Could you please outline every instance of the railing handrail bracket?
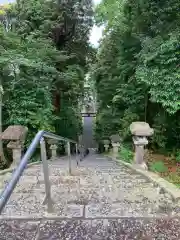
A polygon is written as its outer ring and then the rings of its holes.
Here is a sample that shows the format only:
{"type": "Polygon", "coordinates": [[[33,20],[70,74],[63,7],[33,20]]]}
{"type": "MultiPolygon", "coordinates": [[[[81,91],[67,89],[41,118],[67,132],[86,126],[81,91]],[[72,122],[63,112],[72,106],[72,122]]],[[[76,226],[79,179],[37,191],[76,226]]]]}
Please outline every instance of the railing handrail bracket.
{"type": "Polygon", "coordinates": [[[77,150],[78,142],[75,141],[67,138],[62,137],[52,133],[42,130],[40,130],[35,136],[23,157],[22,158],[19,164],[13,173],[11,179],[5,188],[0,196],[0,214],[1,214],[10,197],[20,178],[26,168],[27,165],[29,160],[32,156],[35,151],[35,150],[39,143],[41,147],[41,158],[43,166],[44,177],[46,194],[45,198],[48,208],[48,212],[49,212],[53,211],[51,195],[51,187],[49,178],[48,165],[46,154],[46,149],[45,145],[44,138],[49,138],[54,139],[59,141],[63,141],[68,143],[68,149],[69,169],[70,167],[69,171],[71,174],[71,158],[70,143],[72,143],[76,144],[76,160],[77,158],[78,151],[77,150]]]}

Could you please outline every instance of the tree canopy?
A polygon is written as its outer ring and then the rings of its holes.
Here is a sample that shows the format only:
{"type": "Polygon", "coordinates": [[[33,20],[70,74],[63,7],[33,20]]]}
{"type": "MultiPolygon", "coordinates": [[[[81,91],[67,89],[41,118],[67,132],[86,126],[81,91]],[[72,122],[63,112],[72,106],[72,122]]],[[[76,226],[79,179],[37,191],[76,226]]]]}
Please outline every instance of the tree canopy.
{"type": "Polygon", "coordinates": [[[85,75],[87,71],[87,57],[91,50],[88,40],[90,30],[92,26],[92,19],[93,13],[91,0],[75,1],[56,1],[52,0],[48,1],[38,0],[17,0],[16,3],[2,6],[0,14],[1,18],[0,37],[0,74],[3,97],[3,128],[10,124],[20,124],[28,126],[33,135],[39,129],[43,129],[55,131],[59,134],[76,139],[81,130],[81,122],[79,113],[78,102],[83,95],[83,84],[85,75]]]}
{"type": "Polygon", "coordinates": [[[98,51],[96,63],[91,76],[95,81],[97,90],[98,110],[96,132],[96,136],[98,140],[105,139],[111,134],[119,132],[123,137],[124,141],[130,140],[129,124],[133,121],[146,121],[156,130],[151,143],[153,148],[164,149],[180,148],[180,144],[179,140],[180,128],[179,120],[180,116],[180,70],[179,66],[180,62],[180,34],[179,30],[180,22],[180,2],[177,0],[152,1],[148,0],[127,1],[103,0],[96,10],[96,20],[98,24],[104,24],[105,28],[104,34],[98,51]]]}

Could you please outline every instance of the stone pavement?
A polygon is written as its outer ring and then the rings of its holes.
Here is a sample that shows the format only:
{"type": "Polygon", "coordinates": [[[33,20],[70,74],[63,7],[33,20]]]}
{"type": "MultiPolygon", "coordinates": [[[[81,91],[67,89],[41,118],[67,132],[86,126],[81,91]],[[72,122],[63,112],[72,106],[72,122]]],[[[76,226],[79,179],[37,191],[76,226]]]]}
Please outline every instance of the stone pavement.
{"type": "Polygon", "coordinates": [[[159,194],[158,191],[148,179],[121,164],[117,164],[106,157],[99,155],[90,155],[81,162],[79,167],[75,169],[75,159],[71,159],[74,164],[73,175],[69,177],[67,159],[62,159],[50,162],[50,178],[52,185],[52,196],[54,204],[54,212],[50,214],[47,213],[46,206],[42,204],[44,199],[45,191],[42,169],[42,165],[35,165],[26,170],[24,174],[0,217],[0,240],[11,239],[15,240],[18,239],[50,240],[61,239],[81,240],[86,239],[102,240],[137,239],[167,239],[180,240],[180,208],[167,193],[159,194]]]}

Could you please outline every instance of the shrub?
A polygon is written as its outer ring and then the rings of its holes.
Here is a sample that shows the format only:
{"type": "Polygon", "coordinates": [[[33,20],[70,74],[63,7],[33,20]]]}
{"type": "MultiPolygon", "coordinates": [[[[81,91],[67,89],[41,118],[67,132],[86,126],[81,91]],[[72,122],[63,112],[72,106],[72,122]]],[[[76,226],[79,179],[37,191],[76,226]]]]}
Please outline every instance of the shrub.
{"type": "Polygon", "coordinates": [[[122,146],[119,153],[119,158],[124,161],[128,163],[131,163],[133,158],[133,152],[128,148],[124,146],[122,146]]]}
{"type": "Polygon", "coordinates": [[[163,173],[168,171],[168,169],[165,165],[163,161],[156,161],[158,162],[154,162],[150,164],[150,170],[154,172],[156,172],[163,173]]]}
{"type": "Polygon", "coordinates": [[[179,163],[180,163],[180,150],[178,150],[175,155],[176,162],[179,163]]]}

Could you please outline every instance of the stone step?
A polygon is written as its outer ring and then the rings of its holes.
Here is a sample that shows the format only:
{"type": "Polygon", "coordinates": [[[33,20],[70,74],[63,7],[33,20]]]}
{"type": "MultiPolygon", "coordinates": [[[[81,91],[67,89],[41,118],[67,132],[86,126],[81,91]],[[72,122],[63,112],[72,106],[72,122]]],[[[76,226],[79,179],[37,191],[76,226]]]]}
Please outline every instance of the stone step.
{"type": "MultiPolygon", "coordinates": [[[[134,182],[141,183],[145,182],[144,183],[150,182],[148,180],[138,175],[132,176],[127,176],[129,175],[125,173],[121,173],[118,175],[113,173],[113,175],[111,172],[111,178],[112,178],[114,182],[134,182]]],[[[83,174],[81,174],[81,173],[70,176],[68,172],[69,171],[63,170],[64,171],[56,169],[55,170],[50,169],[53,171],[50,171],[50,180],[52,180],[52,183],[56,182],[56,180],[61,179],[61,181],[64,177],[64,179],[68,178],[71,179],[76,179],[81,178],[83,174]]],[[[20,178],[19,185],[25,183],[37,183],[39,180],[40,182],[44,181],[44,179],[43,172],[37,172],[36,170],[34,175],[32,171],[30,172],[25,172],[25,174],[20,178]]],[[[102,172],[95,178],[104,179],[108,178],[109,174],[110,173],[102,173],[102,172]]],[[[11,174],[7,176],[9,177],[4,176],[4,177],[0,179],[3,184],[3,185],[9,181],[12,175],[11,174]]],[[[92,177],[96,176],[96,171],[95,173],[91,172],[89,175],[90,180],[91,182],[92,177]]]]}
{"type": "MultiPolygon", "coordinates": [[[[145,187],[147,184],[151,184],[150,181],[146,180],[147,179],[133,178],[124,178],[119,181],[117,179],[113,179],[112,176],[105,178],[104,177],[90,176],[86,178],[85,178],[81,176],[70,176],[66,175],[68,176],[49,176],[50,182],[52,184],[71,184],[78,183],[86,185],[88,188],[88,185],[99,184],[97,185],[110,184],[117,184],[119,188],[120,187],[122,186],[130,187],[141,186],[144,184],[145,187]]],[[[44,176],[38,176],[31,179],[26,179],[26,177],[25,177],[20,181],[19,185],[24,183],[27,182],[34,184],[32,183],[44,184],[44,176]]]]}
{"type": "MultiPolygon", "coordinates": [[[[43,217],[47,215],[47,206],[43,204],[44,199],[46,195],[39,192],[32,192],[30,193],[24,193],[22,194],[14,193],[11,197],[3,211],[1,215],[0,216],[1,219],[8,218],[10,219],[15,217],[24,217],[22,218],[32,217],[34,218],[43,217]]],[[[54,214],[52,215],[71,218],[74,217],[82,217],[83,213],[83,205],[71,204],[66,204],[66,203],[63,199],[59,202],[57,198],[54,196],[58,196],[56,195],[57,194],[53,195],[54,205],[53,203],[54,209],[54,214]]]]}
{"type": "MultiPolygon", "coordinates": [[[[49,171],[49,175],[69,175],[69,171],[68,166],[62,166],[62,167],[58,165],[49,165],[48,169],[49,171]]],[[[43,176],[43,167],[41,166],[37,166],[37,167],[26,169],[26,170],[23,175],[39,176],[43,176]]],[[[75,166],[71,169],[74,171],[76,171],[77,167],[75,166]]]]}
{"type": "MultiPolygon", "coordinates": [[[[92,189],[80,189],[80,190],[68,188],[61,188],[57,188],[52,189],[52,197],[54,204],[54,216],[71,217],[82,217],[84,208],[85,206],[86,217],[103,217],[107,216],[111,217],[115,215],[114,217],[123,216],[155,216],[152,214],[162,214],[162,216],[167,215],[173,211],[177,214],[180,213],[179,209],[171,204],[167,204],[166,201],[161,201],[161,199],[147,198],[144,197],[145,194],[141,195],[137,195],[137,198],[127,194],[127,192],[121,196],[116,195],[112,195],[113,192],[108,195],[107,192],[101,192],[98,188],[94,193],[92,189]]],[[[1,216],[12,217],[10,216],[43,217],[46,213],[47,207],[42,204],[44,200],[45,194],[45,189],[40,189],[33,192],[23,193],[14,193],[11,197],[6,206],[1,216]]]]}
{"type": "Polygon", "coordinates": [[[118,218],[116,219],[109,219],[87,220],[63,220],[59,219],[53,220],[33,221],[16,220],[6,221],[2,221],[0,227],[0,239],[3,240],[11,239],[16,240],[24,240],[22,239],[30,240],[34,239],[39,240],[58,240],[56,239],[66,240],[70,239],[71,240],[115,240],[121,239],[132,240],[138,239],[139,240],[146,240],[155,239],[160,240],[164,239],[169,240],[180,240],[180,220],[175,218],[162,219],[148,218],[141,219],[137,218],[118,218]]]}
{"type": "MultiPolygon", "coordinates": [[[[131,169],[123,168],[113,168],[109,167],[105,168],[100,166],[90,166],[86,165],[84,168],[84,166],[80,166],[80,168],[89,169],[89,171],[96,171],[98,173],[105,173],[118,174],[125,175],[129,173],[137,174],[138,175],[137,173],[132,171],[131,169]]],[[[24,174],[29,175],[36,175],[40,173],[43,173],[43,170],[42,165],[35,165],[25,170],[24,174]]],[[[63,165],[61,169],[61,165],[51,164],[49,164],[49,169],[50,173],[57,173],[64,172],[64,171],[68,172],[68,164],[66,167],[64,166],[63,165]]],[[[73,169],[76,169],[76,165],[75,168],[73,169]]]]}
{"type": "MultiPolygon", "coordinates": [[[[142,201],[144,198],[148,201],[157,201],[165,199],[158,195],[156,190],[153,191],[151,187],[147,186],[143,188],[133,188],[129,191],[127,191],[127,188],[123,186],[120,188],[116,188],[113,186],[106,186],[106,187],[99,185],[91,184],[85,185],[78,183],[68,185],[61,183],[63,184],[53,185],[51,186],[51,190],[52,196],[55,196],[55,200],[61,202],[71,202],[75,203],[80,202],[85,202],[86,204],[89,202],[94,202],[94,203],[103,201],[116,202],[120,200],[138,201],[142,201]]],[[[15,193],[30,193],[38,195],[41,194],[45,195],[45,187],[44,183],[39,185],[36,185],[32,187],[26,188],[23,186],[21,190],[19,186],[19,188],[15,189],[15,193]]],[[[14,199],[14,196],[11,197],[14,199]]]]}
{"type": "MultiPolygon", "coordinates": [[[[112,179],[106,179],[94,177],[84,178],[77,176],[50,176],[50,183],[51,185],[56,187],[55,192],[58,187],[66,186],[72,188],[82,188],[89,189],[89,188],[93,189],[95,188],[100,190],[103,189],[105,184],[107,186],[105,190],[102,191],[108,191],[112,188],[112,194],[116,191],[121,191],[124,189],[129,189],[131,190],[138,187],[141,188],[139,189],[143,188],[145,189],[149,187],[149,193],[151,193],[152,189],[151,183],[150,185],[148,181],[147,181],[143,179],[124,179],[119,182],[115,181],[112,179]],[[115,185],[116,183],[116,187],[115,189],[115,185]]],[[[20,192],[24,193],[37,188],[39,189],[40,188],[44,189],[45,188],[44,183],[44,177],[42,176],[22,176],[14,191],[15,192],[20,192]]]]}
{"type": "Polygon", "coordinates": [[[34,219],[40,219],[40,225],[44,218],[48,219],[60,218],[58,219],[77,218],[85,219],[106,218],[128,218],[128,219],[140,217],[148,218],[161,217],[166,217],[170,215],[175,215],[179,216],[180,212],[178,206],[173,204],[171,198],[163,194],[158,194],[157,190],[150,181],[143,177],[138,173],[120,165],[117,168],[117,165],[104,158],[101,163],[93,161],[93,163],[86,163],[86,160],[81,162],[79,167],[74,166],[72,176],[69,176],[68,167],[68,162],[62,164],[57,161],[49,162],[49,170],[51,186],[52,199],[54,203],[54,212],[51,214],[47,214],[47,206],[42,204],[45,197],[45,189],[42,165],[34,165],[26,170],[20,180],[2,214],[0,219],[34,219]]]}
{"type": "Polygon", "coordinates": [[[139,202],[134,202],[130,203],[124,202],[110,204],[109,202],[105,204],[99,203],[101,204],[91,204],[86,206],[85,210],[86,218],[94,218],[99,217],[97,218],[106,217],[122,217],[120,216],[129,217],[153,217],[160,216],[164,217],[168,216],[172,213],[173,209],[166,207],[164,207],[164,208],[159,205],[154,205],[154,203],[148,203],[150,204],[139,202]]]}

